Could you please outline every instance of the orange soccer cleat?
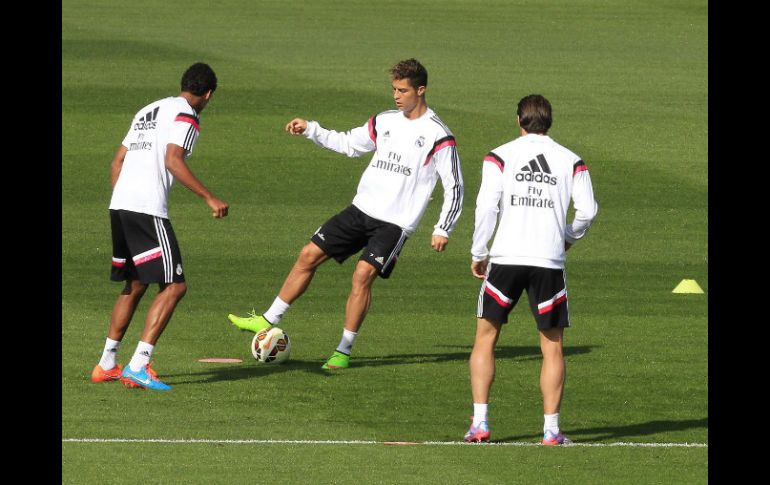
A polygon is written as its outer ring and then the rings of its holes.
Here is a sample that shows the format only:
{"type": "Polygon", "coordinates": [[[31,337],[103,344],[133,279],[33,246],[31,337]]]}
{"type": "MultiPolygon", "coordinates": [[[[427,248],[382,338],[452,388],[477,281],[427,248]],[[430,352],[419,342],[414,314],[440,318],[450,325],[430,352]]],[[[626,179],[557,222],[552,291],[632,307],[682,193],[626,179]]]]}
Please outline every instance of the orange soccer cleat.
{"type": "Polygon", "coordinates": [[[119,380],[122,372],[122,368],[119,364],[109,370],[104,370],[98,363],[94,368],[91,375],[91,381],[96,383],[101,382],[106,382],[119,380]]]}

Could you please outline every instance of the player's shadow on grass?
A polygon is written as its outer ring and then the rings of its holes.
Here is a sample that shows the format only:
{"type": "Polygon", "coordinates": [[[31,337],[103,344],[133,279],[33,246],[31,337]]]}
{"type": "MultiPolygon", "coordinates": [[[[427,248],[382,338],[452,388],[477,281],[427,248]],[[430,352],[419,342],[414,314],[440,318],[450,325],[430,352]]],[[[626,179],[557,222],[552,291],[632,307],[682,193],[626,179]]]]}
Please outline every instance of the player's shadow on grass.
{"type": "MultiPolygon", "coordinates": [[[[405,365],[431,363],[438,363],[452,361],[459,361],[468,362],[471,350],[470,346],[442,346],[446,348],[458,348],[464,350],[455,352],[428,354],[394,354],[376,357],[354,357],[351,361],[356,367],[390,365],[405,365]]],[[[495,350],[496,359],[527,360],[538,360],[542,358],[540,346],[498,346],[495,350]]],[[[563,349],[565,356],[585,354],[592,350],[592,346],[575,346],[563,349]]]]}
{"type": "MultiPolygon", "coordinates": [[[[171,385],[206,383],[210,382],[249,379],[281,372],[294,371],[298,370],[326,377],[332,377],[345,373],[352,373],[362,368],[371,367],[399,365],[403,366],[433,364],[456,361],[467,362],[471,349],[464,346],[446,346],[450,348],[459,348],[464,350],[455,352],[408,354],[394,354],[382,356],[353,356],[349,370],[328,371],[321,368],[322,360],[305,361],[292,358],[285,363],[279,365],[259,364],[255,362],[248,362],[244,364],[227,366],[206,364],[208,367],[200,372],[180,374],[164,374],[162,379],[171,385]]],[[[498,346],[495,351],[497,359],[526,360],[537,360],[542,359],[539,346],[498,346]]],[[[565,356],[585,354],[591,351],[592,346],[574,346],[564,349],[565,356]]]]}
{"type": "MultiPolygon", "coordinates": [[[[640,423],[618,426],[595,427],[591,428],[565,429],[565,434],[577,443],[581,441],[590,442],[614,441],[674,431],[681,431],[698,428],[708,429],[708,418],[681,420],[657,420],[640,423]]],[[[541,432],[537,434],[519,435],[493,440],[502,442],[528,440],[530,439],[537,440],[543,437],[541,432]]]]}
{"type": "Polygon", "coordinates": [[[310,373],[321,375],[328,373],[320,367],[324,362],[316,361],[304,361],[290,358],[289,362],[277,365],[263,364],[252,361],[247,361],[243,364],[222,366],[218,365],[215,367],[208,364],[206,369],[199,372],[176,374],[163,374],[162,379],[170,385],[191,384],[198,384],[222,381],[232,381],[244,379],[254,379],[264,376],[283,372],[300,370],[310,373]]]}

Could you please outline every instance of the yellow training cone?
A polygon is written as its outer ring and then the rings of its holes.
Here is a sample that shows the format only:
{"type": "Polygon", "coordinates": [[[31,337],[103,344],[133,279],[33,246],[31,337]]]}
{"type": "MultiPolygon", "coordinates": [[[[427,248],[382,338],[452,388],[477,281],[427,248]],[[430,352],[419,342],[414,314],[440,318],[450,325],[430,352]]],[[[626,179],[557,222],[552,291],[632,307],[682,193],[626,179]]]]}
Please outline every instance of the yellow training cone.
{"type": "Polygon", "coordinates": [[[683,279],[672,291],[672,293],[705,293],[695,280],[691,279],[683,279]]]}

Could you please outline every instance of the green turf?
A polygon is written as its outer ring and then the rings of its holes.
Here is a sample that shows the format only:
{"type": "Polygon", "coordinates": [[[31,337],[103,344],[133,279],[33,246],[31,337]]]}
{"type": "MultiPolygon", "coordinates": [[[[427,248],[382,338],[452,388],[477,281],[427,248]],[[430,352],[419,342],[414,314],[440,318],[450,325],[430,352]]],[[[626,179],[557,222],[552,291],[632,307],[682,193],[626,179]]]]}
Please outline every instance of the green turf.
{"type": "MultiPolygon", "coordinates": [[[[555,109],[551,137],[582,155],[590,170],[601,212],[587,237],[567,253],[572,328],[565,333],[568,374],[561,423],[568,436],[581,443],[708,443],[707,2],[650,0],[365,2],[359,1],[88,2],[66,0],[62,5],[62,438],[258,440],[458,441],[472,412],[466,363],[474,334],[477,282],[469,272],[469,247],[483,155],[514,136],[516,101],[534,91],[549,97],[555,109]],[[282,325],[292,338],[292,359],[283,366],[259,366],[249,352],[250,337],[228,324],[226,314],[266,310],[302,245],[322,221],[350,203],[367,158],[349,159],[282,132],[284,124],[295,115],[318,120],[331,129],[347,130],[392,105],[387,68],[413,55],[430,70],[428,102],[456,134],[466,184],[464,212],[444,254],[430,250],[430,234],[440,209],[440,183],[418,231],[409,239],[392,279],[375,283],[373,307],[354,348],[351,368],[328,376],[319,368],[339,341],[352,264],[322,266],[308,292],[291,308],[282,325]],[[177,94],[182,71],[196,60],[211,63],[220,85],[202,116],[202,135],[188,164],[217,196],[232,204],[229,218],[214,221],[206,205],[180,185],[171,190],[170,215],[182,248],[189,289],[155,351],[156,368],[173,391],[153,393],[89,383],[88,377],[102,350],[110,311],[121,285],[109,282],[109,163],[135,111],[157,98],[177,94]],[[670,292],[684,278],[696,280],[707,294],[681,295],[670,292]],[[202,357],[238,357],[243,364],[202,364],[202,357]]],[[[554,450],[525,446],[441,446],[117,443],[82,443],[62,442],[62,483],[210,483],[531,483],[556,479],[582,483],[707,483],[708,448],[575,447],[554,450]]],[[[523,300],[500,338],[498,374],[490,404],[493,440],[506,444],[537,442],[543,424],[538,382],[540,359],[535,326],[523,300]]],[[[153,289],[149,290],[124,341],[118,360],[124,364],[132,354],[153,289]]]]}
{"type": "Polygon", "coordinates": [[[427,446],[423,447],[383,445],[267,445],[259,447],[246,444],[213,445],[129,444],[77,443],[63,446],[63,473],[73,479],[65,481],[74,484],[105,483],[108,477],[116,477],[116,455],[121,463],[142,462],[143,468],[131,470],[132,483],[164,484],[171,483],[211,483],[248,484],[266,481],[280,485],[307,484],[352,484],[390,485],[395,483],[436,484],[522,484],[542,483],[537,478],[545,476],[551,480],[568,483],[696,483],[707,466],[706,453],[680,449],[574,448],[553,449],[488,446],[427,446]]]}

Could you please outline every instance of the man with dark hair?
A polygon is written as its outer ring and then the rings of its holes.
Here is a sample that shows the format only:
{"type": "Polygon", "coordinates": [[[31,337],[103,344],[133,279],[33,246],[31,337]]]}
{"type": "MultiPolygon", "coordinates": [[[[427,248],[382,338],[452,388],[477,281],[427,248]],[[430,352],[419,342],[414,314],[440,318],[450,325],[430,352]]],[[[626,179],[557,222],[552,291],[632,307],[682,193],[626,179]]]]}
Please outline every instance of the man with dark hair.
{"type": "Polygon", "coordinates": [[[179,246],[168,216],[167,206],[169,190],[176,179],[206,202],[215,218],[227,217],[229,205],[216,197],[197,178],[184,161],[192,152],[200,131],[199,115],[206,106],[217,86],[217,76],[207,64],[197,63],[188,68],[181,79],[181,93],[176,97],[168,97],[154,102],[140,109],[134,117],[128,131],[111,164],[112,197],[109,208],[110,212],[113,247],[111,280],[126,282],[114,305],[102,358],[92,371],[91,380],[96,383],[120,380],[128,387],[138,387],[156,390],[168,390],[172,388],[160,381],[150,363],[153,350],[170,319],[176,306],[187,291],[179,246]],[[158,283],[159,289],[147,313],[144,330],[131,361],[123,369],[116,362],[117,351],[139,303],[150,283],[158,283]]]}
{"type": "Polygon", "coordinates": [[[540,381],[544,410],[544,445],[558,445],[570,442],[560,430],[558,422],[565,378],[565,364],[563,356],[563,329],[570,326],[566,288],[565,251],[586,233],[598,210],[587,166],[579,156],[557,143],[546,134],[552,123],[551,104],[542,95],[529,95],[520,100],[516,114],[521,136],[491,151],[484,159],[481,185],[477,198],[473,239],[471,271],[473,276],[483,280],[478,299],[476,336],[469,363],[474,412],[470,428],[463,438],[469,442],[489,441],[488,400],[495,373],[494,349],[503,325],[525,289],[540,335],[540,345],[543,356],[540,381]],[[570,200],[574,203],[575,215],[571,224],[565,223],[570,200]],[[490,251],[486,246],[494,232],[495,238],[490,251]]]}
{"type": "Polygon", "coordinates": [[[197,96],[205,96],[207,91],[215,92],[217,85],[217,78],[210,66],[204,63],[195,63],[188,68],[183,75],[180,83],[182,92],[187,92],[197,96]]]}
{"type": "Polygon", "coordinates": [[[428,81],[428,74],[426,69],[414,58],[399,62],[390,69],[390,73],[393,80],[398,80],[409,79],[413,86],[425,86],[427,89],[428,81]]]}
{"type": "Polygon", "coordinates": [[[432,233],[431,248],[442,253],[461,212],[463,199],[463,180],[454,135],[426,103],[427,71],[416,59],[398,62],[391,70],[393,98],[398,109],[383,112],[373,116],[361,126],[344,133],[326,129],[316,122],[297,118],[290,121],[285,128],[290,134],[304,136],[320,146],[355,158],[371,151],[375,152],[361,178],[352,204],[319,227],[301,251],[270,308],[261,315],[252,312],[251,316],[243,318],[230,314],[229,319],[238,328],[255,332],[279,323],[291,304],[306,291],[318,267],[332,257],[339,263],[364,249],[353,271],[352,288],[347,301],[343,334],[337,349],[322,367],[326,369],[347,368],[353,343],[370,306],[372,286],[377,276],[389,278],[406,239],[416,230],[439,176],[444,189],[442,211],[432,233]]]}

